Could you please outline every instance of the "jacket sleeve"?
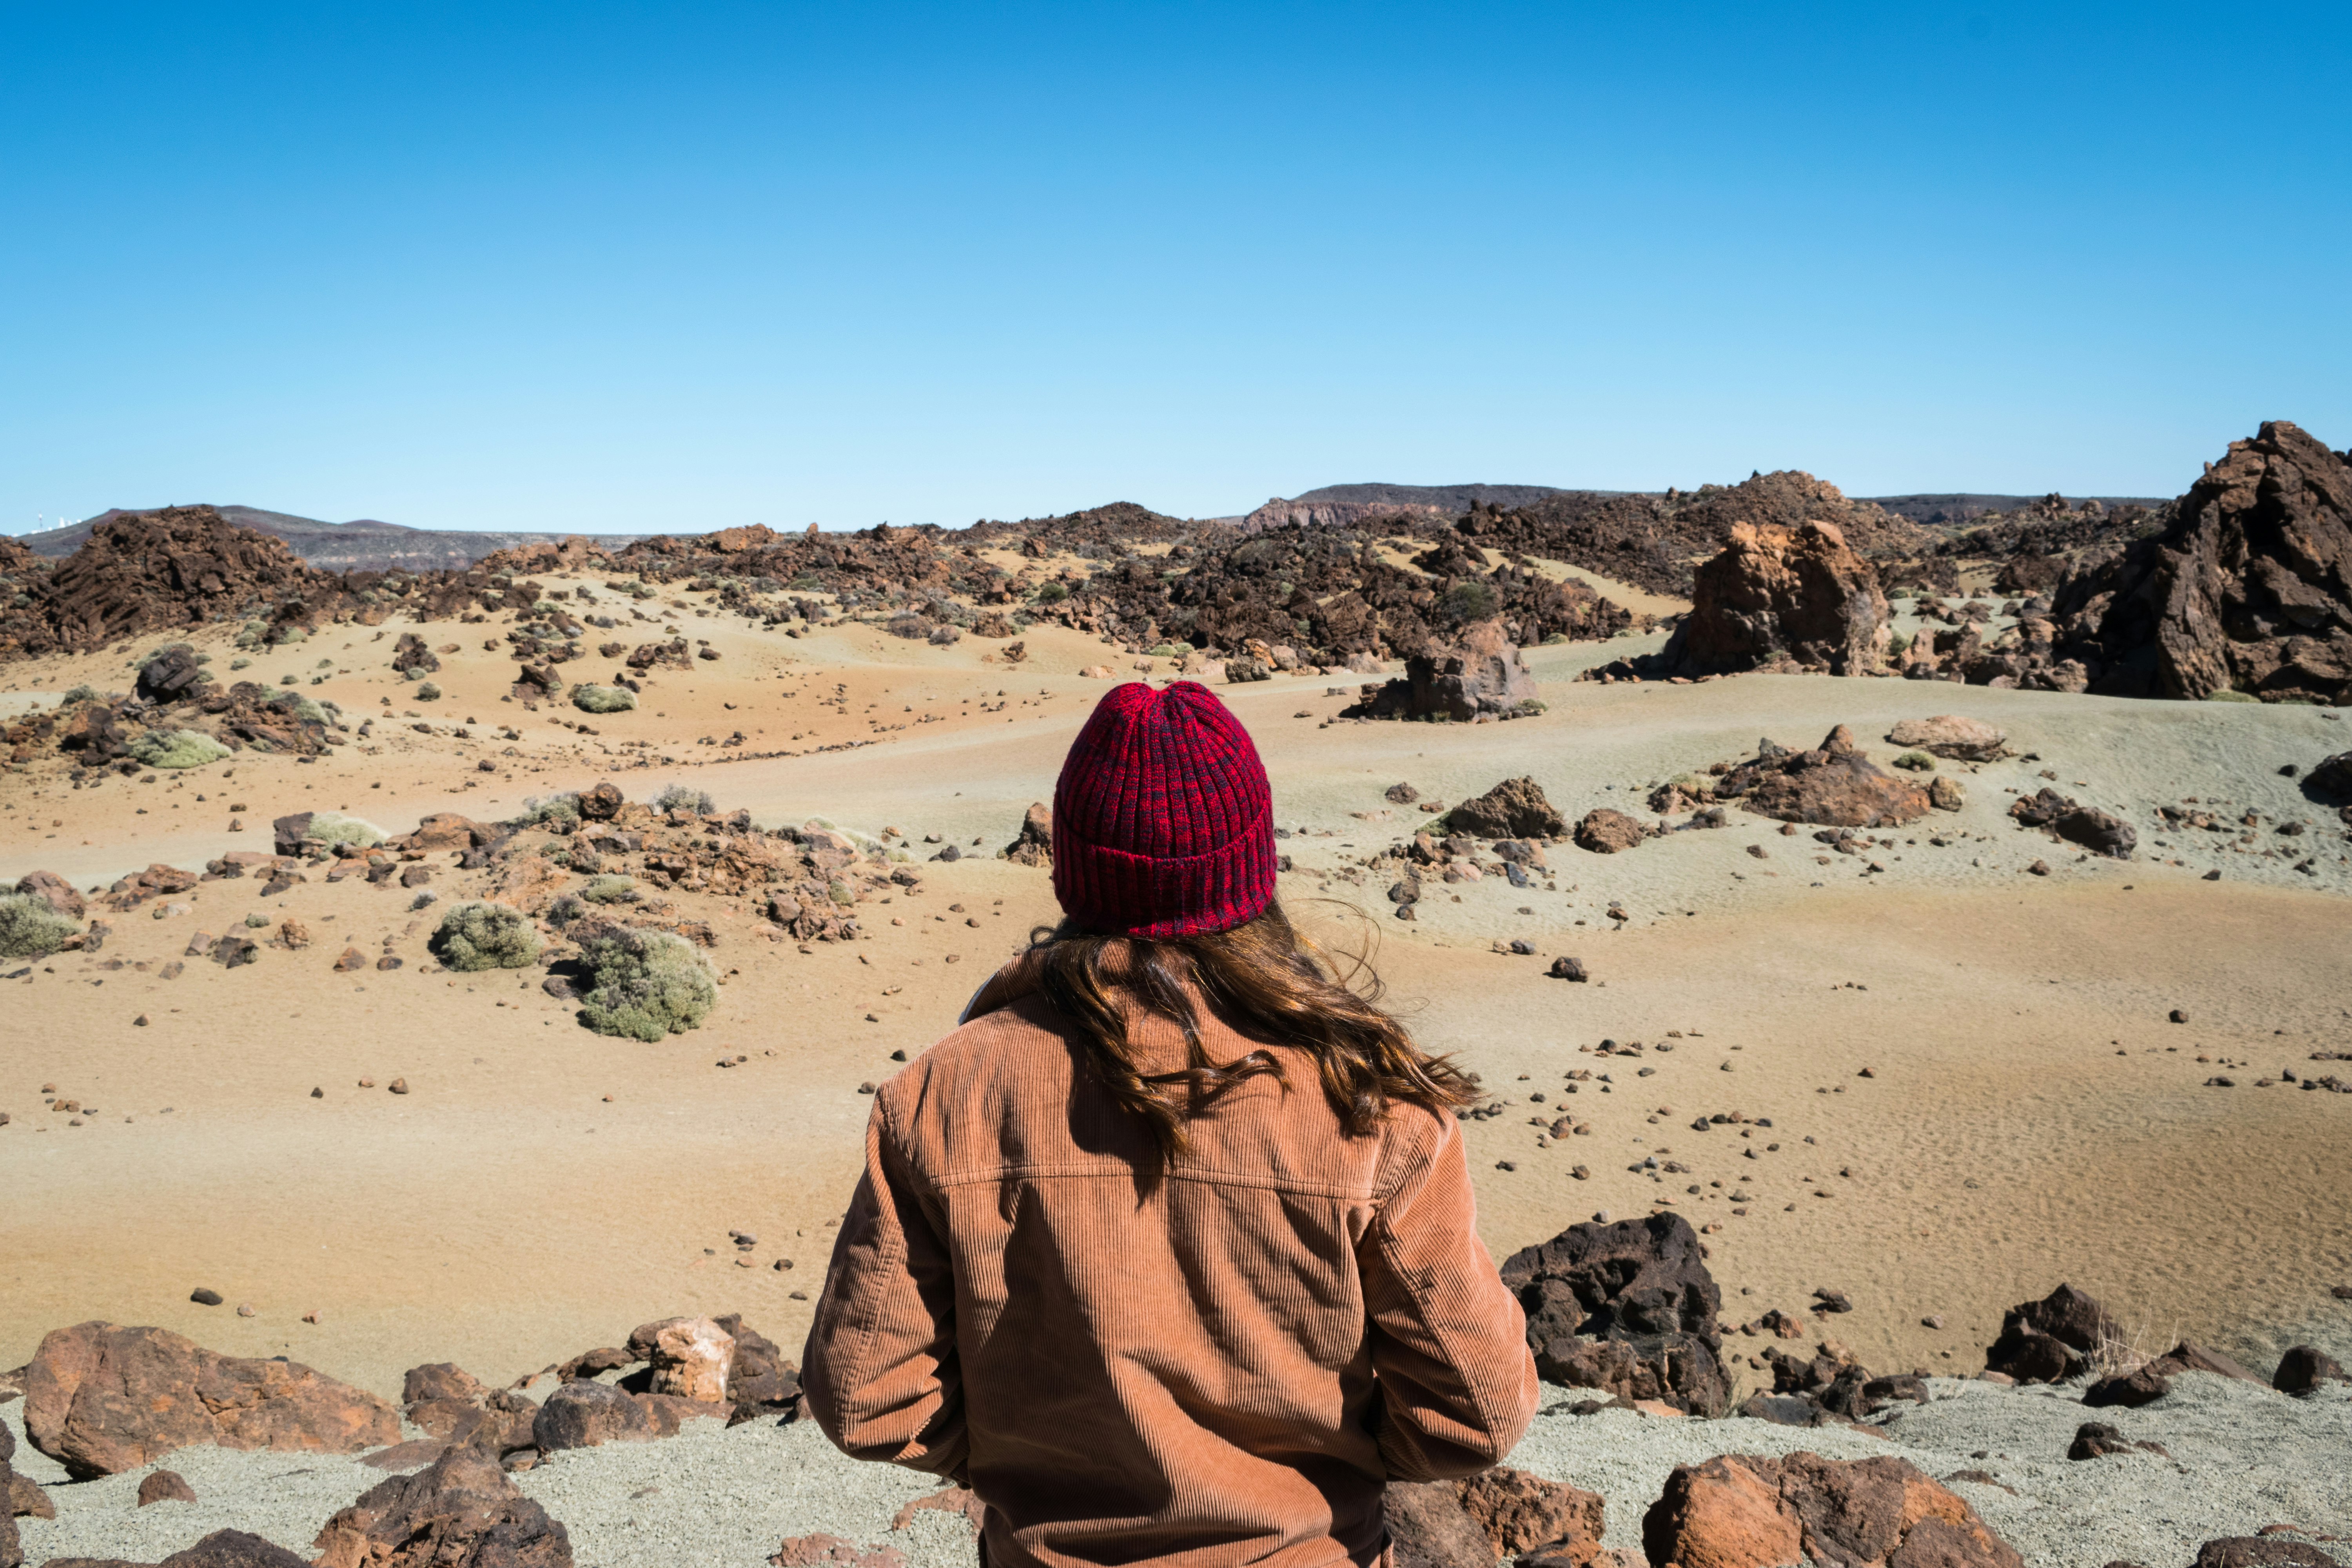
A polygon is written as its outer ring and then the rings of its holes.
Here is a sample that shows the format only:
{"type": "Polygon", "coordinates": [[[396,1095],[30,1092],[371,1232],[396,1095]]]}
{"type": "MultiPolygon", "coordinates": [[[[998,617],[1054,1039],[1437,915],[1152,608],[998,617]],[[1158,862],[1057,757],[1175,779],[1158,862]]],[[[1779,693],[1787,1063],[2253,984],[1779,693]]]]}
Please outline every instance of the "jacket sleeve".
{"type": "Polygon", "coordinates": [[[866,1169],[838,1236],[803,1353],[802,1381],[811,1413],[830,1440],[855,1459],[891,1462],[961,1480],[967,1460],[967,1440],[955,1339],[955,1290],[950,1257],[908,1161],[891,1130],[887,1087],[868,1120],[866,1169]]]}
{"type": "Polygon", "coordinates": [[[1358,1248],[1369,1321],[1370,1353],[1381,1398],[1380,1446],[1390,1479],[1425,1480],[1467,1476],[1500,1461],[1517,1442],[1533,1416],[1539,1387],[1519,1305],[1505,1287],[1475,1229],[1475,1211],[1459,1125],[1452,1117],[1400,1108],[1399,1118],[1426,1118],[1428,1135],[1398,1139],[1400,1155],[1377,1215],[1358,1248]]]}

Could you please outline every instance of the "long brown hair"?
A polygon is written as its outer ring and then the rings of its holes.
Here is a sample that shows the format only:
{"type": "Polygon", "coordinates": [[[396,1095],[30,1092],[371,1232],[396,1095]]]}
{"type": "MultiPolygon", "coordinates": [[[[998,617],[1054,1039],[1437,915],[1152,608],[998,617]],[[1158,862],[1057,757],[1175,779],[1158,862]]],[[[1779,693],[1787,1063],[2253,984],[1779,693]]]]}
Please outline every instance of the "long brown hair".
{"type": "Polygon", "coordinates": [[[1297,931],[1276,902],[1258,916],[1230,931],[1158,940],[1102,936],[1069,922],[1034,931],[1026,959],[1045,998],[1078,1025],[1098,1076],[1118,1101],[1150,1126],[1164,1163],[1188,1149],[1185,1123],[1243,1081],[1265,1074],[1286,1082],[1276,1055],[1260,1047],[1223,1064],[1213,1060],[1203,1043],[1196,994],[1231,1028],[1258,1040],[1295,1047],[1312,1058],[1324,1093],[1351,1136],[1370,1135],[1399,1100],[1443,1113],[1472,1101],[1476,1091],[1451,1060],[1420,1051],[1402,1025],[1377,1005],[1382,987],[1363,956],[1349,955],[1346,973],[1325,950],[1297,931]],[[1187,1042],[1187,1066],[1178,1072],[1143,1074],[1118,991],[1127,992],[1146,1012],[1175,1022],[1187,1042]]]}

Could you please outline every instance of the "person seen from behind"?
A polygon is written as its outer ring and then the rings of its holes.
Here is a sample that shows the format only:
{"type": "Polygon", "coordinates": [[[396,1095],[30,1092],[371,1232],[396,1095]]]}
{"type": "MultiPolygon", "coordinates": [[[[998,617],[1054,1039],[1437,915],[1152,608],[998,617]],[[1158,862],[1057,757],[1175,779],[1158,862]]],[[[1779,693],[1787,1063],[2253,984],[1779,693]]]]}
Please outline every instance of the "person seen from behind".
{"type": "Polygon", "coordinates": [[[1106,695],[1071,747],[1052,803],[1053,884],[1066,918],[982,987],[958,1028],[880,1089],[868,1123],[866,1170],[841,1228],[803,1360],[808,1406],[826,1435],[849,1456],[925,1470],[969,1487],[984,1507],[981,1557],[992,1568],[1374,1564],[1385,1555],[1384,1484],[1467,1476],[1502,1459],[1530,1422],[1538,1384],[1520,1311],[1479,1239],[1458,1120],[1471,1086],[1340,974],[1278,907],[1270,784],[1247,731],[1205,687],[1183,681],[1160,690],[1127,683],[1106,695]]]}

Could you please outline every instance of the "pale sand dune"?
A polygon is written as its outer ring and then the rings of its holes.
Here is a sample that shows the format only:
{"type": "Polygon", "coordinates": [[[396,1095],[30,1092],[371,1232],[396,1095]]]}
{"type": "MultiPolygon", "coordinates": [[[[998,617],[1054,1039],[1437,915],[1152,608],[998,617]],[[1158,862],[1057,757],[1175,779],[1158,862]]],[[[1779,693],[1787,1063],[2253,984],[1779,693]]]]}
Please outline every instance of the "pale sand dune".
{"type": "MultiPolygon", "coordinates": [[[[1874,1367],[1973,1368],[2005,1305],[2069,1279],[2158,1338],[2183,1331],[2259,1355],[2288,1334],[2352,1352],[2352,1310],[2326,1288],[2352,1279],[2352,1097],[2252,1085],[2352,1032],[2352,932],[2341,832],[2275,771],[2352,745],[2315,710],[2125,702],[1915,683],[1757,677],[1690,687],[1574,685],[1566,676],[1652,639],[1537,650],[1549,713],[1505,726],[1323,725],[1362,677],[1297,678],[1222,690],[1260,739],[1296,863],[1285,896],[1339,895],[1378,916],[1381,966],[1418,1031],[1518,1104],[1468,1129],[1486,1238],[1498,1256],[1596,1212],[1639,1214],[1663,1195],[1705,1224],[1733,1321],[1835,1286],[1857,1305],[1828,1326],[1874,1367]],[[1422,815],[1380,798],[1399,777],[1450,802],[1525,772],[1570,816],[1751,747],[1759,732],[1807,744],[1841,720],[1880,755],[1893,719],[1955,710],[1994,721],[2044,761],[1964,767],[1969,807],[1889,837],[1910,842],[1817,866],[1818,845],[1749,818],[1609,858],[1552,849],[1552,889],[1434,889],[1412,925],[1389,920],[1381,883],[1320,876],[1409,832],[1422,815]],[[2314,824],[2288,858],[2216,851],[2217,835],[2156,865],[2150,805],[2193,794],[2314,824]],[[2006,787],[2037,788],[2047,766],[2062,789],[2141,825],[2140,859],[2095,863],[2005,820],[2006,787]],[[1595,1131],[1536,1148],[1570,1067],[1613,1073],[1566,1101],[1595,1131]],[[1655,1043],[1674,1028],[1673,1053],[1622,1060],[1579,1054],[1604,1037],[1655,1043]],[[1694,1114],[1738,1109],[1771,1131],[1690,1131],[1694,1114]],[[1648,1152],[1694,1167],[1660,1185],[1624,1169],[1648,1152]],[[1585,958],[1593,985],[1541,977],[1559,952],[1585,958]],[[2249,1063],[2223,1091],[2199,1054],[2249,1063]],[[1488,942],[1517,935],[1542,956],[1496,956],[1488,942]],[[1754,1201],[1735,1219],[1727,1195],[1744,1175],[1754,1201]]],[[[735,1310],[792,1345],[855,1173],[867,1100],[856,1090],[944,1032],[972,986],[1053,909],[1045,875],[988,858],[929,868],[923,894],[865,909],[875,940],[808,953],[751,938],[750,909],[672,894],[720,930],[721,1005],[703,1030],[654,1047],[590,1036],[537,989],[537,971],[472,978],[425,972],[429,921],[395,891],[312,882],[269,904],[310,923],[317,944],[232,973],[196,959],[172,983],[152,970],[263,902],[252,881],[205,883],[187,917],[121,916],[102,958],[148,963],[149,973],[60,954],[14,984],[0,1078],[0,1367],[22,1361],[47,1329],[90,1317],[168,1325],[226,1352],[289,1355],[389,1393],[406,1365],[446,1358],[504,1380],[676,1311],[735,1310]],[[390,933],[408,968],[337,976],[329,966],[346,942],[372,953],[390,933]],[[79,1129],[40,1108],[41,1082],[101,1109],[79,1129]],[[257,1307],[251,1320],[186,1301],[197,1284],[257,1307]],[[756,1268],[736,1268],[728,1229],[757,1232],[756,1268]],[[405,1098],[354,1085],[406,1077],[405,1098]]],[[[635,797],[682,780],[769,823],[809,817],[947,837],[990,858],[1051,780],[1100,682],[1076,670],[1134,662],[1076,634],[1031,631],[1028,665],[982,664],[1000,644],[933,648],[853,627],[790,641],[715,617],[684,622],[725,657],[655,680],[639,712],[595,719],[586,739],[499,700],[513,665],[474,627],[425,627],[446,655],[440,702],[411,700],[366,631],[329,628],[278,675],[340,653],[351,671],[313,690],[359,712],[435,714],[376,723],[382,751],[305,764],[254,757],[171,783],[60,793],[40,777],[0,779],[0,875],[50,867],[85,885],[158,859],[190,867],[230,848],[266,848],[273,814],[343,807],[396,831],[441,808],[489,816],[609,775],[635,797]],[[721,763],[736,728],[751,752],[877,741],[848,751],[721,763]],[[470,743],[403,729],[474,718],[470,743]],[[226,832],[228,801],[249,805],[254,831],[226,832]],[[840,682],[849,713],[818,711],[840,682]]],[[[14,668],[46,684],[129,683],[119,657],[14,668]]]]}

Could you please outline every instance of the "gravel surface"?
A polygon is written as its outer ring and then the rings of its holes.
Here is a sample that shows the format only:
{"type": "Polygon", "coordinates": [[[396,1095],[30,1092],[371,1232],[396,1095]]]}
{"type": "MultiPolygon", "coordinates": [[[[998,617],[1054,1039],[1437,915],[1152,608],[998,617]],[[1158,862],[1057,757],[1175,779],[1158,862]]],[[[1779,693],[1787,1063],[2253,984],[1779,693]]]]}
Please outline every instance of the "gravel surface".
{"type": "MultiPolygon", "coordinates": [[[[2296,1401],[2243,1383],[2192,1373],[2158,1404],[2138,1410],[2085,1411],[2078,1389],[2010,1389],[1971,1381],[1933,1379],[1931,1404],[1888,1412],[1885,1436],[1839,1426],[1802,1430],[1758,1422],[1658,1420],[1616,1410],[1573,1417],[1557,1397],[1510,1460],[1517,1467],[1602,1493],[1611,1546],[1638,1548],[1641,1517],[1674,1466],[1727,1452],[1780,1455],[1805,1449],[1840,1459],[1895,1453],[1941,1479],[1962,1468],[1990,1472],[1999,1484],[1951,1483],[2036,1568],[2095,1568],[2119,1558],[2163,1568],[2187,1563],[2201,1542],[2285,1522],[2314,1535],[2352,1536],[2352,1388],[2296,1401]],[[2102,1419],[2170,1453],[2069,1462],[2064,1450],[2084,1419],[2102,1419]]],[[[567,1526],[580,1568],[688,1564],[761,1568],[783,1537],[822,1531],[904,1552],[911,1568],[969,1568],[973,1550],[961,1517],[927,1510],[898,1531],[890,1522],[907,1503],[938,1489],[928,1477],[842,1459],[814,1427],[695,1422],[671,1440],[568,1452],[517,1478],[521,1488],[567,1526]]],[[[347,1458],[186,1448],[163,1462],[189,1480],[198,1502],[134,1507],[143,1470],[69,1486],[57,1466],[20,1445],[18,1468],[53,1489],[57,1521],[21,1520],[28,1564],[77,1553],[152,1562],[221,1527],[247,1530],[303,1552],[329,1516],[384,1476],[347,1458]]],[[[20,1402],[0,1411],[22,1438],[20,1402]]]]}

